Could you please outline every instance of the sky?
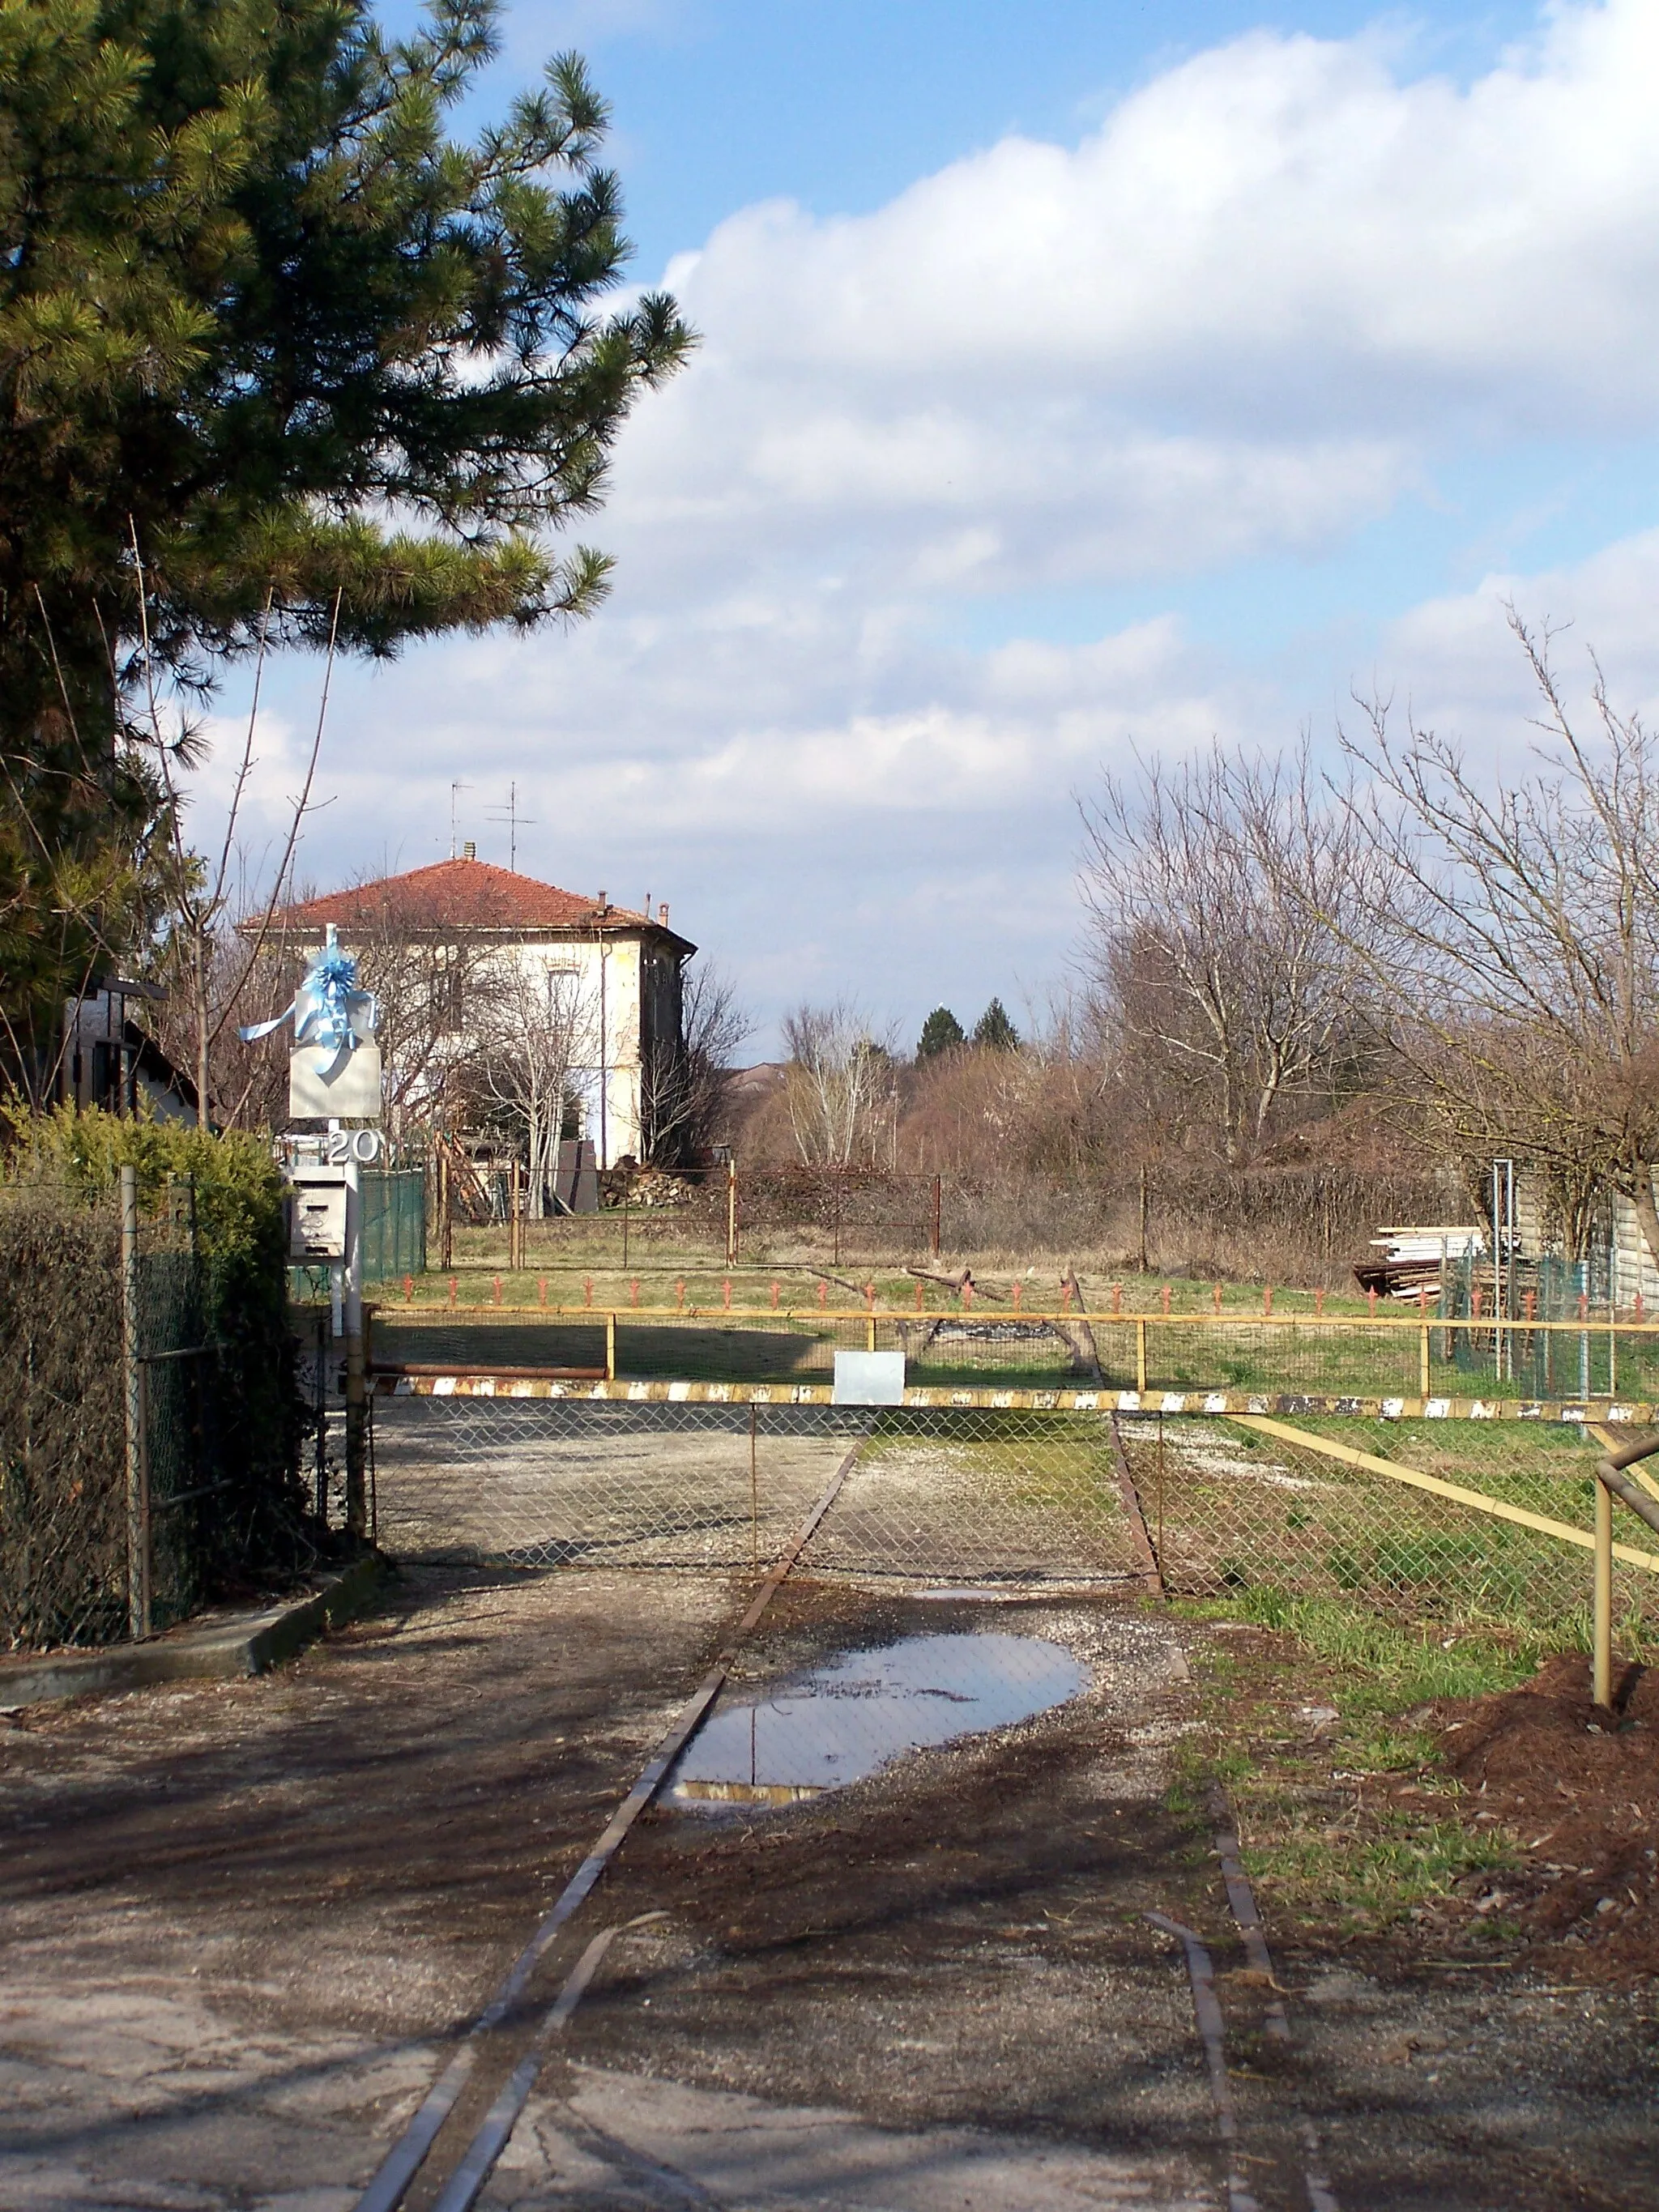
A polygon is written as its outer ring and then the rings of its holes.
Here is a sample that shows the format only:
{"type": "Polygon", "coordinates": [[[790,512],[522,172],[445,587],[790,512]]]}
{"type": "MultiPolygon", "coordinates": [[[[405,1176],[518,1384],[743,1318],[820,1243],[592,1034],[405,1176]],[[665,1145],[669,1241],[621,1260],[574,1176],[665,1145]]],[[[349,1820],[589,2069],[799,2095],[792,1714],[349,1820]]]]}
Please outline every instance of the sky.
{"type": "MultiPolygon", "coordinates": [[[[906,1044],[939,1002],[969,1024],[994,994],[1022,1020],[1079,973],[1081,800],[1135,759],[1222,743],[1333,757],[1358,693],[1464,740],[1476,757],[1518,772],[1538,734],[1504,606],[1548,624],[1569,695],[1584,704],[1593,650],[1620,706],[1651,711],[1659,690],[1659,11],[1650,0],[1382,13],[1345,4],[1113,4],[1111,0],[519,0],[473,120],[574,46],[609,100],[639,284],[668,286],[702,335],[690,367],[629,420],[605,509],[579,532],[617,559],[611,601],[580,629],[421,645],[389,666],[337,671],[299,877],[319,888],[447,857],[453,834],[506,866],[514,790],[519,867],[570,889],[660,902],[753,1010],[761,1057],[791,1006],[846,996],[906,1044]]],[[[251,866],[274,846],[316,717],[319,665],[295,656],[267,674],[246,837],[251,866]]],[[[246,709],[238,680],[225,689],[199,818],[208,834],[246,709]]]]}

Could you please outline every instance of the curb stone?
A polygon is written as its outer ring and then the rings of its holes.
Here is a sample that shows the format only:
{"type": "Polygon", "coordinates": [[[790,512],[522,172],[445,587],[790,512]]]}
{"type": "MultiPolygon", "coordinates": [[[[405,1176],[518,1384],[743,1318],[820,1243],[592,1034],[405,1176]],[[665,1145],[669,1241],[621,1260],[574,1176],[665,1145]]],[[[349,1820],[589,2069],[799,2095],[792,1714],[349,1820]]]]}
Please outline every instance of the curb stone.
{"type": "Polygon", "coordinates": [[[178,1630],[149,1643],[58,1654],[40,1659],[0,1662],[0,1711],[91,1693],[118,1694],[162,1682],[194,1678],[223,1679],[260,1674],[284,1661],[329,1629],[343,1624],[366,1607],[388,1574],[390,1563],[377,1552],[359,1559],[314,1591],[248,1615],[178,1630]]]}

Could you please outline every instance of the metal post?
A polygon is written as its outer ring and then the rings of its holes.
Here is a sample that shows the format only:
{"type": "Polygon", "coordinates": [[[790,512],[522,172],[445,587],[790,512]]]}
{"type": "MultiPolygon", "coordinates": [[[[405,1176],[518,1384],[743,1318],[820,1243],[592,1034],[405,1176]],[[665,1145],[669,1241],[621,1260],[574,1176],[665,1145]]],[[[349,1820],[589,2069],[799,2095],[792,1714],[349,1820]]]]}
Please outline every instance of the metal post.
{"type": "Polygon", "coordinates": [[[1420,1328],[1419,1357],[1419,1395],[1425,1402],[1431,1395],[1431,1328],[1425,1321],[1420,1328]]]}
{"type": "Polygon", "coordinates": [[[1612,1692],[1612,1644],[1613,1559],[1612,1493],[1599,1478],[1595,1485],[1594,1534],[1593,1616],[1593,1703],[1600,1708],[1610,1708],[1612,1692]]]}
{"type": "Polygon", "coordinates": [[[328,1528],[326,1457],[328,1364],[331,1356],[328,1330],[323,1316],[318,1315],[315,1335],[314,1412],[315,1429],[315,1491],[316,1516],[319,1532],[325,1534],[328,1528]]]}
{"type": "MultiPolygon", "coordinates": [[[[1580,1331],[1578,1395],[1582,1398],[1588,1398],[1590,1389],[1590,1337],[1587,1328],[1580,1331]]],[[[1577,1272],[1581,1315],[1588,1319],[1589,1279],[1589,1262],[1587,1259],[1578,1263],[1577,1272]]]]}
{"type": "Polygon", "coordinates": [[[1136,1322],[1136,1338],[1137,1391],[1143,1393],[1147,1389],[1147,1323],[1144,1317],[1136,1322]]]}
{"type": "Polygon", "coordinates": [[[1144,1162],[1139,1171],[1139,1249],[1138,1259],[1139,1271],[1143,1277],[1150,1272],[1147,1237],[1148,1224],[1148,1172],[1144,1162]]]}
{"type": "Polygon", "coordinates": [[[346,1208],[346,1255],[343,1270],[343,1317],[346,1349],[346,1476],[345,1520],[348,1534],[361,1540],[368,1534],[366,1365],[362,1309],[362,1206],[359,1164],[353,1158],[345,1165],[346,1208]]]}
{"type": "Polygon", "coordinates": [[[614,1382],[617,1376],[617,1314],[613,1310],[607,1312],[605,1339],[605,1378],[608,1382],[614,1382]]]}
{"type": "Polygon", "coordinates": [[[727,1165],[726,1250],[726,1265],[730,1268],[737,1264],[738,1254],[737,1170],[734,1158],[728,1158],[727,1165]]]}
{"type": "Polygon", "coordinates": [[[751,1565],[757,1570],[758,1563],[757,1420],[757,1408],[751,1399],[749,1413],[751,1504],[751,1565]]]}
{"type": "Polygon", "coordinates": [[[440,1231],[440,1258],[441,1269],[447,1272],[453,1265],[453,1200],[450,1164],[447,1149],[441,1148],[438,1156],[438,1200],[440,1231]]]}
{"type": "Polygon", "coordinates": [[[151,1626],[147,1393],[138,1340],[140,1290],[137,1175],[135,1166],[125,1164],[120,1170],[120,1236],[123,1291],[123,1352],[125,1419],[126,1528],[129,1632],[135,1641],[148,1638],[151,1626]]]}
{"type": "Polygon", "coordinates": [[[940,1256],[941,1249],[942,1206],[942,1177],[937,1174],[933,1177],[932,1254],[935,1260],[940,1256]]]}
{"type": "Polygon", "coordinates": [[[515,1156],[511,1164],[509,1249],[509,1271],[520,1272],[523,1264],[522,1172],[521,1164],[515,1156]]]}
{"type": "Polygon", "coordinates": [[[839,1267],[841,1257],[842,1187],[840,1171],[832,1168],[832,1186],[834,1193],[834,1225],[833,1264],[839,1267]]]}

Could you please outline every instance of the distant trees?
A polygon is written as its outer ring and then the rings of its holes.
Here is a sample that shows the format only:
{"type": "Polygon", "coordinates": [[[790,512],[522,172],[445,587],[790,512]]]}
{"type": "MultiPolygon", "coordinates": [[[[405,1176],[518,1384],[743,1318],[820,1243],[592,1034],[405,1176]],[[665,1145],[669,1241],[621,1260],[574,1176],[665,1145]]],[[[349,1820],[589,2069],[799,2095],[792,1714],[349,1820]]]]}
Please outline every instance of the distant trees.
{"type": "Polygon", "coordinates": [[[1218,746],[1175,766],[1141,761],[1127,781],[1108,776],[1098,800],[1085,808],[1087,959],[1103,1016],[1155,1072],[1175,1123],[1238,1165],[1268,1137],[1280,1109],[1316,1092],[1329,1099],[1363,1042],[1359,1000],[1376,966],[1366,917],[1375,909],[1384,860],[1352,812],[1328,801],[1304,747],[1285,760],[1231,755],[1218,746]]]}
{"type": "Polygon", "coordinates": [[[868,1161],[877,1154],[882,1135],[896,1128],[898,1100],[890,1036],[873,1036],[867,1017],[854,1003],[843,1000],[827,1006],[802,1005],[784,1019],[783,1030],[789,1057],[784,1081],[790,1127],[802,1162],[844,1167],[868,1161]]]}
{"type": "Polygon", "coordinates": [[[1596,1191],[1612,1188],[1630,1199],[1650,1250],[1659,1261],[1659,1218],[1652,1182],[1659,1155],[1659,743],[1637,716],[1615,710],[1593,659],[1592,726],[1585,730],[1570,710],[1551,660],[1549,635],[1531,632],[1511,609],[1510,623],[1540,700],[1537,767],[1520,778],[1476,775],[1455,742],[1408,721],[1396,736],[1385,702],[1367,707],[1363,730],[1346,739],[1354,777],[1342,797],[1342,823],[1360,854],[1372,908],[1362,929],[1332,884],[1321,921],[1341,937],[1364,975],[1366,1002],[1388,1049],[1391,1087],[1437,1147],[1454,1157],[1510,1153],[1543,1176],[1570,1250],[1582,1252],[1596,1191]]]}
{"type": "Polygon", "coordinates": [[[961,1046],[966,1042],[965,1032],[952,1012],[943,1005],[933,1009],[923,1021],[915,1055],[919,1063],[933,1060],[961,1046]]]}
{"type": "Polygon", "coordinates": [[[732,979],[712,963],[693,963],[684,977],[680,1038],[653,1036],[641,1069],[642,1110],[647,1158],[652,1164],[674,1167],[708,1152],[724,1134],[730,1080],[740,1048],[754,1030],[753,1018],[739,1001],[732,979]]]}
{"type": "Polygon", "coordinates": [[[972,1042],[981,1049],[997,1052],[1014,1052],[1019,1048],[1021,1039],[999,997],[994,996],[972,1031],[972,1042]]]}

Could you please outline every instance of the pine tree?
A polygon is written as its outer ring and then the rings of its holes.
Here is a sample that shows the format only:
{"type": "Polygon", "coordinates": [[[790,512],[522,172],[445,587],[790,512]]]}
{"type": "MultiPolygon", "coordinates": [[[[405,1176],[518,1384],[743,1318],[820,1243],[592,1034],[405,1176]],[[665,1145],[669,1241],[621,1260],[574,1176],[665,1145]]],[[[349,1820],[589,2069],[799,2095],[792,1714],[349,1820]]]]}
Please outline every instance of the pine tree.
{"type": "Polygon", "coordinates": [[[973,1043],[981,1048],[1001,1052],[1012,1052],[1019,1049],[1021,1040],[999,997],[994,996],[975,1024],[972,1036],[973,1043]]]}
{"type": "Polygon", "coordinates": [[[934,1058],[963,1044],[966,1041],[965,1033],[954,1014],[946,1007],[940,1006],[929,1013],[922,1024],[916,1051],[916,1058],[920,1061],[934,1058]]]}
{"type": "Polygon", "coordinates": [[[556,558],[544,533],[599,503],[609,449],[638,392],[671,373],[692,341],[671,299],[651,294],[608,318],[596,309],[627,260],[616,178],[599,161],[607,113],[575,57],[556,58],[542,85],[469,140],[445,125],[496,49],[495,0],[434,0],[420,30],[392,40],[354,0],[0,0],[0,1011],[15,1060],[82,957],[131,927],[158,793],[123,711],[138,668],[135,544],[143,552],[151,658],[163,674],[198,689],[265,628],[273,642],[319,643],[384,656],[410,638],[587,612],[605,591],[607,562],[585,547],[556,558]]]}

